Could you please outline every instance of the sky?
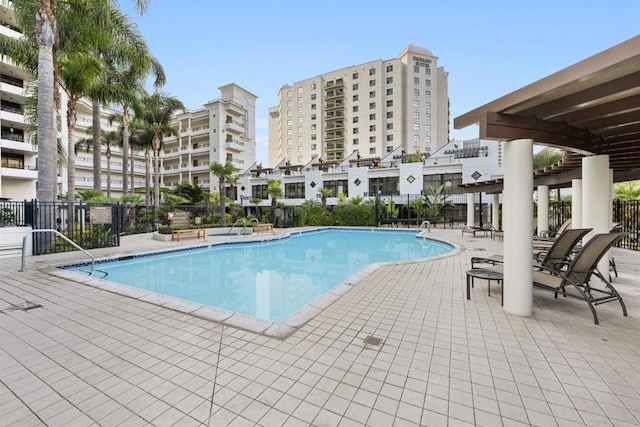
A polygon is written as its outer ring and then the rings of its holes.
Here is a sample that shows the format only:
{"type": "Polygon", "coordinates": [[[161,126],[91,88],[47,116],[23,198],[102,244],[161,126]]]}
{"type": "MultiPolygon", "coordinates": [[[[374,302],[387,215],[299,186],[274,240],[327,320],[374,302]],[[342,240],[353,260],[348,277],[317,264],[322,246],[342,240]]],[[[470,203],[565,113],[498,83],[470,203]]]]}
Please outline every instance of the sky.
{"type": "Polygon", "coordinates": [[[256,95],[256,155],[259,162],[268,163],[268,108],[278,104],[278,90],[285,85],[331,71],[379,59],[385,60],[397,57],[410,43],[431,50],[448,74],[452,140],[478,138],[477,126],[453,130],[453,118],[640,34],[640,0],[319,0],[315,1],[301,0],[184,0],[180,2],[164,0],[150,0],[147,12],[141,16],[133,8],[134,0],[119,0],[120,7],[138,25],[153,54],[163,65],[168,79],[163,91],[180,99],[190,111],[200,109],[207,101],[221,97],[218,87],[232,82],[256,95]]]}

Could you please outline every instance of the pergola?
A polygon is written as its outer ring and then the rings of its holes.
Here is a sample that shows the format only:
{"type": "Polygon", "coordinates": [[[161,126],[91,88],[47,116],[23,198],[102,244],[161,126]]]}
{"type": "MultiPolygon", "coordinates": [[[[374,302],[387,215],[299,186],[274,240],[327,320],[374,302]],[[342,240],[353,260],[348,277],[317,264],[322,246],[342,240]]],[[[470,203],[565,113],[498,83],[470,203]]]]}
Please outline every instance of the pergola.
{"type": "MultiPolygon", "coordinates": [[[[640,179],[640,35],[624,42],[455,118],[453,127],[460,129],[472,124],[479,124],[479,138],[505,141],[504,158],[505,172],[502,180],[467,185],[466,192],[503,192],[504,268],[504,306],[506,311],[520,315],[529,315],[533,312],[532,277],[532,241],[533,203],[531,192],[535,186],[538,190],[538,209],[544,212],[548,205],[548,187],[572,186],[572,216],[574,228],[586,227],[594,229],[588,238],[597,233],[608,232],[611,226],[611,186],[613,182],[640,179]],[[557,165],[534,173],[532,165],[532,150],[534,144],[560,148],[566,152],[564,160],[557,165]]],[[[604,260],[602,268],[608,269],[608,260],[604,260]]]]}

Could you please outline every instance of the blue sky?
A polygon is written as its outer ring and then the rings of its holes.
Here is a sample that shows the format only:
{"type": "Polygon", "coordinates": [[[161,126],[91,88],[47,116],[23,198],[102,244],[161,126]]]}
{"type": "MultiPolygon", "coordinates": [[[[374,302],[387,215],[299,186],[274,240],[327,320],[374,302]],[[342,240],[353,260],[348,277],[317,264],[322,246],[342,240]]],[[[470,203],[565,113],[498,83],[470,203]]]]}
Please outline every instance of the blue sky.
{"type": "MultiPolygon", "coordinates": [[[[429,49],[449,74],[449,90],[451,121],[457,116],[630,38],[640,34],[640,0],[397,0],[390,2],[378,0],[323,0],[314,2],[302,0],[189,0],[181,2],[150,0],[149,9],[144,16],[135,15],[131,0],[120,0],[120,6],[138,25],[154,54],[164,66],[168,78],[164,91],[179,98],[191,110],[202,108],[204,103],[220,96],[218,87],[233,82],[258,96],[256,116],[257,160],[267,163],[267,110],[278,103],[278,90],[283,85],[337,69],[378,59],[394,58],[410,43],[429,49]]],[[[472,126],[462,130],[451,130],[454,139],[477,138],[477,128],[472,126]]]]}

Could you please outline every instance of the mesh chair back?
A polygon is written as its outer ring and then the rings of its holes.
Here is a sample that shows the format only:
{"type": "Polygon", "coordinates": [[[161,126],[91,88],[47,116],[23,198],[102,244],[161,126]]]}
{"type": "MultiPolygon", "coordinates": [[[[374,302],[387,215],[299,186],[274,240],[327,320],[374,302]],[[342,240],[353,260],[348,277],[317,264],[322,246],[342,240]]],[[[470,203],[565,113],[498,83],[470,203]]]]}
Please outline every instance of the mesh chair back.
{"type": "Polygon", "coordinates": [[[571,263],[568,268],[567,275],[569,278],[577,283],[587,283],[596,268],[598,263],[611,247],[624,237],[624,233],[607,233],[605,234],[598,234],[589,240],[578,253],[571,263]]]}
{"type": "Polygon", "coordinates": [[[560,261],[566,260],[577,243],[588,233],[593,229],[590,228],[585,228],[581,229],[567,229],[560,235],[558,237],[550,248],[541,262],[546,267],[552,269],[556,267],[555,264],[560,261]]]}

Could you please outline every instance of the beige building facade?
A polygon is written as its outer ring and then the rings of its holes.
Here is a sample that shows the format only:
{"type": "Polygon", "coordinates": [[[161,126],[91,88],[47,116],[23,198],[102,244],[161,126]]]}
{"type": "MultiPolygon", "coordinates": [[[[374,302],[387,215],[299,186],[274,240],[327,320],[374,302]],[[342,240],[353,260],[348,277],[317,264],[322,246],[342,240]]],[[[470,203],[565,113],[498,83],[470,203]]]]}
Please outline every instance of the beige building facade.
{"type": "Polygon", "coordinates": [[[445,145],[449,140],[449,113],[447,72],[437,64],[438,58],[426,49],[410,44],[397,58],[373,61],[326,73],[282,87],[279,92],[279,105],[269,108],[269,165],[274,166],[284,158],[295,164],[303,164],[317,156],[328,162],[340,162],[353,152],[357,152],[363,157],[380,157],[392,152],[400,146],[407,153],[417,152],[430,153],[445,145]]]}

